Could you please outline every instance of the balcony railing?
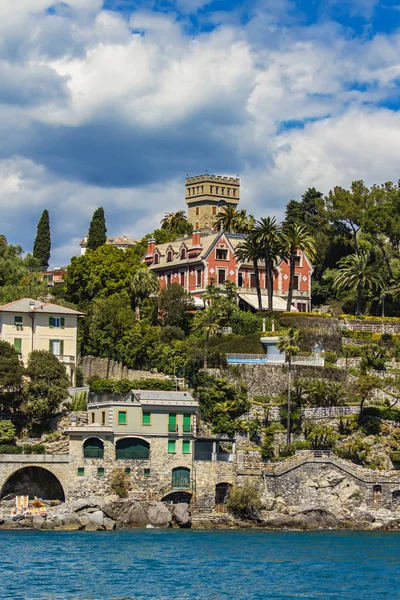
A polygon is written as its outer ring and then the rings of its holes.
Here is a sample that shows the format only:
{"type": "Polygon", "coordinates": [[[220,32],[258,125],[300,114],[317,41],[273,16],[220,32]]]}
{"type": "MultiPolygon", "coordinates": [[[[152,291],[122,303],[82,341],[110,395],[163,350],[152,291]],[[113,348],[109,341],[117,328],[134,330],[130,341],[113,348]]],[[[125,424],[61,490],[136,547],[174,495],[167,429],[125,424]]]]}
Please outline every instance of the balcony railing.
{"type": "Polygon", "coordinates": [[[75,356],[62,354],[64,355],[55,355],[58,360],[63,363],[75,363],[76,361],[76,360],[75,356]]]}

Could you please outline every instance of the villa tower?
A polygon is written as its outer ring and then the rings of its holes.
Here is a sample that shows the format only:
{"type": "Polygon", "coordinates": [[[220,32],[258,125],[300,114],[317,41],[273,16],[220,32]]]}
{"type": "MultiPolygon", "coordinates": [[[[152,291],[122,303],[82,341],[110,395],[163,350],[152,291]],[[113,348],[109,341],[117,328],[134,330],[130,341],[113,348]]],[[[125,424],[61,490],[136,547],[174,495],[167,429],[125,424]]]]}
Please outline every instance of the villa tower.
{"type": "Polygon", "coordinates": [[[240,198],[240,178],[218,176],[214,175],[205,174],[186,178],[186,202],[188,206],[188,220],[193,226],[194,230],[208,230],[212,228],[215,217],[222,207],[230,204],[236,206],[238,205],[240,198]]]}

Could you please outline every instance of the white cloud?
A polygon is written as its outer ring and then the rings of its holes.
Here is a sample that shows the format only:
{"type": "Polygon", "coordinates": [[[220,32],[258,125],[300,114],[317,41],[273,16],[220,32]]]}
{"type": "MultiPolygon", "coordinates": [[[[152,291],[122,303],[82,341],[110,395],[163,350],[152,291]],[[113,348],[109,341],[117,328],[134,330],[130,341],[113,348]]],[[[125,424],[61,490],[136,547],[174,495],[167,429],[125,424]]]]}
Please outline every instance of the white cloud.
{"type": "MultiPolygon", "coordinates": [[[[29,249],[41,210],[50,208],[53,237],[53,264],[66,262],[86,229],[95,207],[105,206],[110,234],[140,237],[157,226],[164,212],[184,207],[184,176],[206,170],[242,175],[242,205],[258,216],[266,211],[282,216],[287,200],[313,185],[325,192],[334,184],[349,185],[352,179],[363,178],[370,183],[396,178],[400,146],[396,133],[400,124],[398,113],[379,107],[382,101],[395,98],[399,69],[400,36],[396,33],[367,39],[353,36],[331,21],[323,21],[310,27],[291,24],[289,16],[293,3],[267,0],[256,3],[251,22],[241,26],[236,15],[223,18],[210,14],[223,24],[208,32],[187,34],[188,19],[173,12],[166,14],[139,9],[128,19],[117,13],[101,10],[101,0],[72,0],[49,11],[49,0],[15,0],[12,9],[0,3],[0,71],[7,86],[0,86],[0,201],[4,234],[29,249]],[[306,121],[303,128],[292,125],[306,121]]],[[[204,6],[204,0],[181,0],[187,14],[204,6]]]]}

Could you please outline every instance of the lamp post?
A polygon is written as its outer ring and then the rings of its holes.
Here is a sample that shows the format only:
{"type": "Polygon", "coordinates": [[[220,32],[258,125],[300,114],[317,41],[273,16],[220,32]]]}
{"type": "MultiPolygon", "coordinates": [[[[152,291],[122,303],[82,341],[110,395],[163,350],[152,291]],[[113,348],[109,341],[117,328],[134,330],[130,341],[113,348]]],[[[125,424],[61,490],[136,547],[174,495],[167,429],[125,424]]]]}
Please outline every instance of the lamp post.
{"type": "Polygon", "coordinates": [[[381,312],[382,319],[385,315],[385,298],[386,294],[384,294],[386,293],[382,294],[382,314],[381,312]]]}

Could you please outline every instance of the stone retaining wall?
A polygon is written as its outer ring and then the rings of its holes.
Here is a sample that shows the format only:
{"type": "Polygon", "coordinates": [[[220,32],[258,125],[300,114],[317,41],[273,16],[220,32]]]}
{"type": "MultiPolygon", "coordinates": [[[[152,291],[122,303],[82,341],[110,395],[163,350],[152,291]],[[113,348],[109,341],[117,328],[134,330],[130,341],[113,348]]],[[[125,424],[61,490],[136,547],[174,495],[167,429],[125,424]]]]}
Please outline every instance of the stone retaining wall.
{"type": "Polygon", "coordinates": [[[165,375],[158,373],[152,373],[148,371],[133,370],[115,361],[105,358],[90,356],[85,356],[80,358],[78,366],[82,369],[85,381],[90,377],[96,376],[102,378],[110,378],[119,380],[124,379],[132,380],[143,379],[164,379],[165,375]]]}

